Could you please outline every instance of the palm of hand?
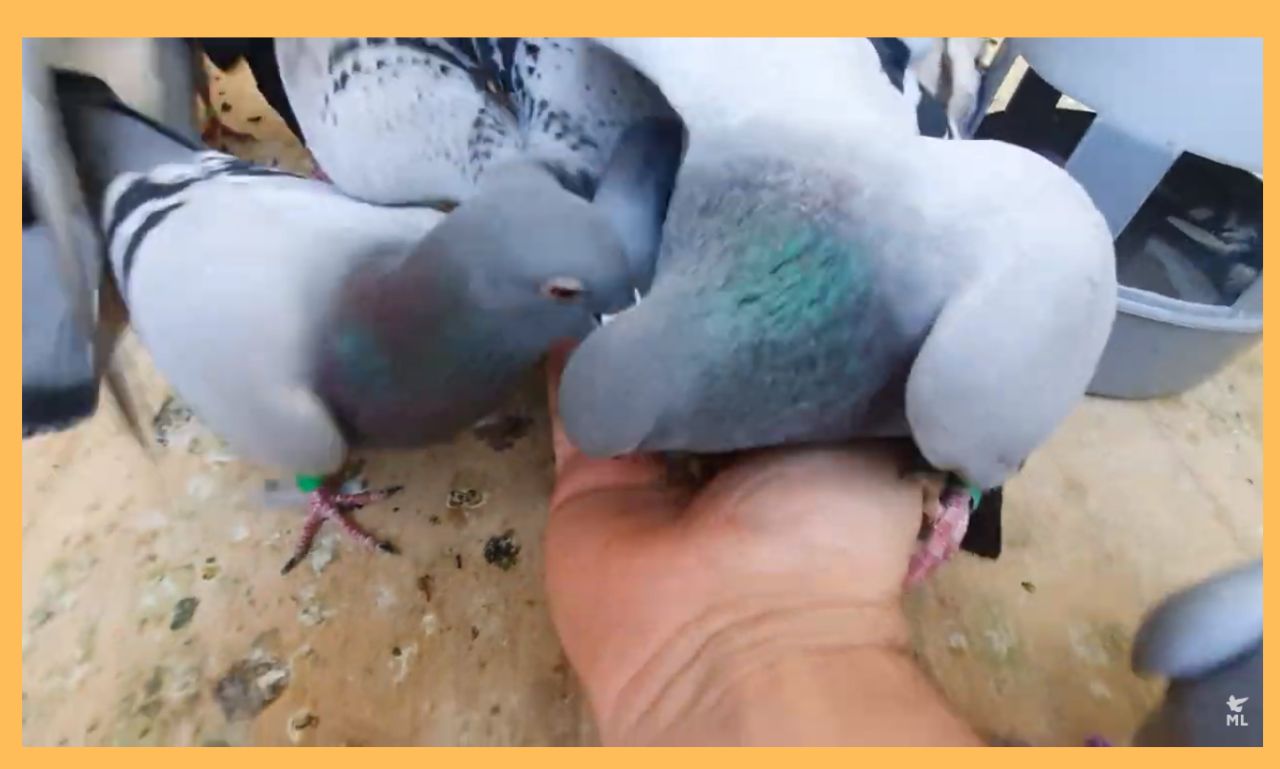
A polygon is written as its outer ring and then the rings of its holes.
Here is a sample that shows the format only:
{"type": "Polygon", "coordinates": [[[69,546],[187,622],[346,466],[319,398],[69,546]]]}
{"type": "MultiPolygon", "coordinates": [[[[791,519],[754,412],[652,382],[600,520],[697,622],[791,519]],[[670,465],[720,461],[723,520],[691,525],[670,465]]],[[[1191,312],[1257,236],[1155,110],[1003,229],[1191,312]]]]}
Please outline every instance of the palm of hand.
{"type": "Polygon", "coordinates": [[[908,561],[919,530],[922,490],[919,479],[901,477],[895,457],[881,446],[852,449],[797,449],[760,453],[733,465],[696,494],[666,486],[666,474],[656,458],[641,456],[599,461],[579,453],[564,435],[553,411],[564,353],[552,356],[550,379],[557,475],[545,541],[547,587],[553,617],[566,651],[598,712],[611,713],[629,698],[645,699],[646,679],[664,677],[663,667],[692,665],[715,649],[741,656],[769,654],[763,648],[789,642],[775,637],[778,627],[799,628],[812,637],[791,639],[796,643],[821,643],[842,612],[870,610],[890,618],[880,626],[888,636],[865,641],[903,643],[904,631],[895,620],[908,561]]]}

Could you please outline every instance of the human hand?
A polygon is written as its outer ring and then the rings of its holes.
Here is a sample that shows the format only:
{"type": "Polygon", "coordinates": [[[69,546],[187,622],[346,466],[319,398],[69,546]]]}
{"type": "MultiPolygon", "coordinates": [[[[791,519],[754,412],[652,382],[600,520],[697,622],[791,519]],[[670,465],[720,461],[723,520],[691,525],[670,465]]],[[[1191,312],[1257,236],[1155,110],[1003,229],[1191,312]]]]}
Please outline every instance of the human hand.
{"type": "Polygon", "coordinates": [[[802,448],[761,452],[733,464],[697,494],[667,485],[663,464],[651,455],[599,460],[579,453],[564,433],[556,411],[558,383],[569,350],[561,349],[551,355],[548,374],[557,476],[545,538],[546,578],[552,616],[569,659],[584,684],[605,742],[702,741],[830,741],[832,734],[849,736],[840,722],[822,723],[822,714],[802,728],[760,733],[746,714],[725,715],[726,702],[749,689],[770,698],[794,679],[826,675],[810,664],[819,659],[839,665],[911,666],[903,654],[908,632],[900,608],[901,590],[920,524],[924,490],[918,477],[903,477],[895,445],[876,443],[853,448],[802,448]],[[716,737],[686,728],[700,720],[726,721],[716,737]],[[782,682],[759,671],[790,671],[782,682]]]}

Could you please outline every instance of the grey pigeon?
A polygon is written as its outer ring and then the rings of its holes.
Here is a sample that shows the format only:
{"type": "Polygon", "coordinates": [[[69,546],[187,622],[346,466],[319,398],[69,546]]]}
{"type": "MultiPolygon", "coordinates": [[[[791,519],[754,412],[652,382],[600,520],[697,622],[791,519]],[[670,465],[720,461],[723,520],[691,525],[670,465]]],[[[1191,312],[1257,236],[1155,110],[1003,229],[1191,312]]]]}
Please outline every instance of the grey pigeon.
{"type": "Polygon", "coordinates": [[[29,38],[23,39],[23,434],[28,436],[69,427],[97,411],[99,380],[104,378],[136,437],[140,438],[135,414],[114,355],[116,337],[124,321],[111,312],[119,303],[112,301],[111,286],[103,281],[100,237],[80,190],[49,73],[52,66],[89,71],[112,82],[133,106],[179,131],[194,135],[192,92],[194,62],[187,44],[171,39],[115,38],[111,39],[29,38]]]}
{"type": "Polygon", "coordinates": [[[1152,746],[1262,746],[1263,722],[1262,649],[1263,634],[1263,568],[1261,560],[1215,575],[1166,599],[1146,616],[1134,642],[1133,667],[1137,672],[1169,678],[1164,699],[1139,730],[1134,744],[1152,746]]]}
{"type": "Polygon", "coordinates": [[[614,232],[590,203],[565,192],[547,175],[518,161],[491,171],[478,197],[447,214],[418,207],[381,207],[347,198],[331,186],[202,149],[121,105],[99,80],[61,73],[59,83],[66,124],[89,200],[104,228],[109,262],[129,309],[132,323],[159,370],[205,423],[244,458],[295,472],[312,501],[302,540],[285,570],[302,558],[322,520],[335,520],[368,545],[390,549],[341,513],[387,496],[385,492],[342,493],[339,474],[351,446],[414,446],[448,438],[494,409],[521,375],[557,340],[578,338],[595,325],[591,315],[617,311],[633,300],[626,258],[614,232]]]}
{"type": "MultiPolygon", "coordinates": [[[[636,451],[729,452],[763,446],[909,435],[930,465],[982,490],[1001,486],[1081,399],[1112,326],[1116,291],[1114,253],[1106,225],[1084,191],[1061,170],[1031,153],[1004,143],[939,140],[918,136],[912,108],[885,79],[872,46],[843,40],[615,39],[607,43],[658,84],[688,127],[688,147],[669,206],[652,289],[642,302],[590,336],[571,356],[558,396],[567,434],[588,454],[611,456],[636,451]]],[[[935,531],[923,550],[916,578],[956,549],[967,525],[971,494],[953,483],[930,515],[935,531]]]]}

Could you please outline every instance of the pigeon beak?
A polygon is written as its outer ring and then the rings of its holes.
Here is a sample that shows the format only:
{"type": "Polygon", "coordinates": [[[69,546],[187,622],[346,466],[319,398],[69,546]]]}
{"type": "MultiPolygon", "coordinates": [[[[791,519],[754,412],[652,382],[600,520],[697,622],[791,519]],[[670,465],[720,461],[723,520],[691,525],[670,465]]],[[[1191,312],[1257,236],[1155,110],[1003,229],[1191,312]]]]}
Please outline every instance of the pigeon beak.
{"type": "Polygon", "coordinates": [[[611,322],[624,312],[638,305],[641,299],[641,292],[637,289],[633,289],[634,300],[631,306],[622,310],[617,313],[596,315],[595,317],[599,326],[603,327],[611,322]]]}

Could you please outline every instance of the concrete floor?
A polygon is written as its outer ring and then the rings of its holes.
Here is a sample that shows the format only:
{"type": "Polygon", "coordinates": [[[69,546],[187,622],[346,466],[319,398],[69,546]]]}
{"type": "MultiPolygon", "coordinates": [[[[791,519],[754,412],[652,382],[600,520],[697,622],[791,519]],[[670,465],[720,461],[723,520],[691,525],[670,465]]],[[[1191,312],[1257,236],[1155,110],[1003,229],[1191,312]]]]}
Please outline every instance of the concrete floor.
{"type": "MultiPolygon", "coordinates": [[[[155,444],[145,450],[130,440],[110,408],[76,430],[23,443],[23,739],[29,745],[194,745],[585,744],[595,738],[545,612],[539,540],[551,481],[547,421],[536,379],[504,412],[532,420],[510,447],[471,433],[429,451],[368,455],[367,474],[375,484],[405,483],[405,494],[358,514],[366,525],[403,546],[399,557],[368,553],[327,532],[316,555],[286,578],[278,575],[302,518],[298,511],[260,505],[263,471],[236,461],[168,400],[165,386],[129,341],[147,413],[158,414],[155,444]],[[485,559],[485,543],[508,532],[521,549],[506,569],[485,559]]],[[[1005,555],[995,563],[962,556],[908,598],[919,658],[960,712],[990,737],[1036,744],[1076,745],[1095,733],[1123,743],[1158,695],[1161,685],[1134,677],[1127,668],[1129,641],[1143,611],[1166,593],[1225,566],[1260,556],[1262,544],[1262,364],[1257,347],[1208,383],[1182,396],[1151,402],[1086,401],[1006,489],[1005,555]]],[[[230,146],[237,154],[303,171],[309,161],[242,76],[215,83],[229,124],[260,139],[230,146]]]]}

